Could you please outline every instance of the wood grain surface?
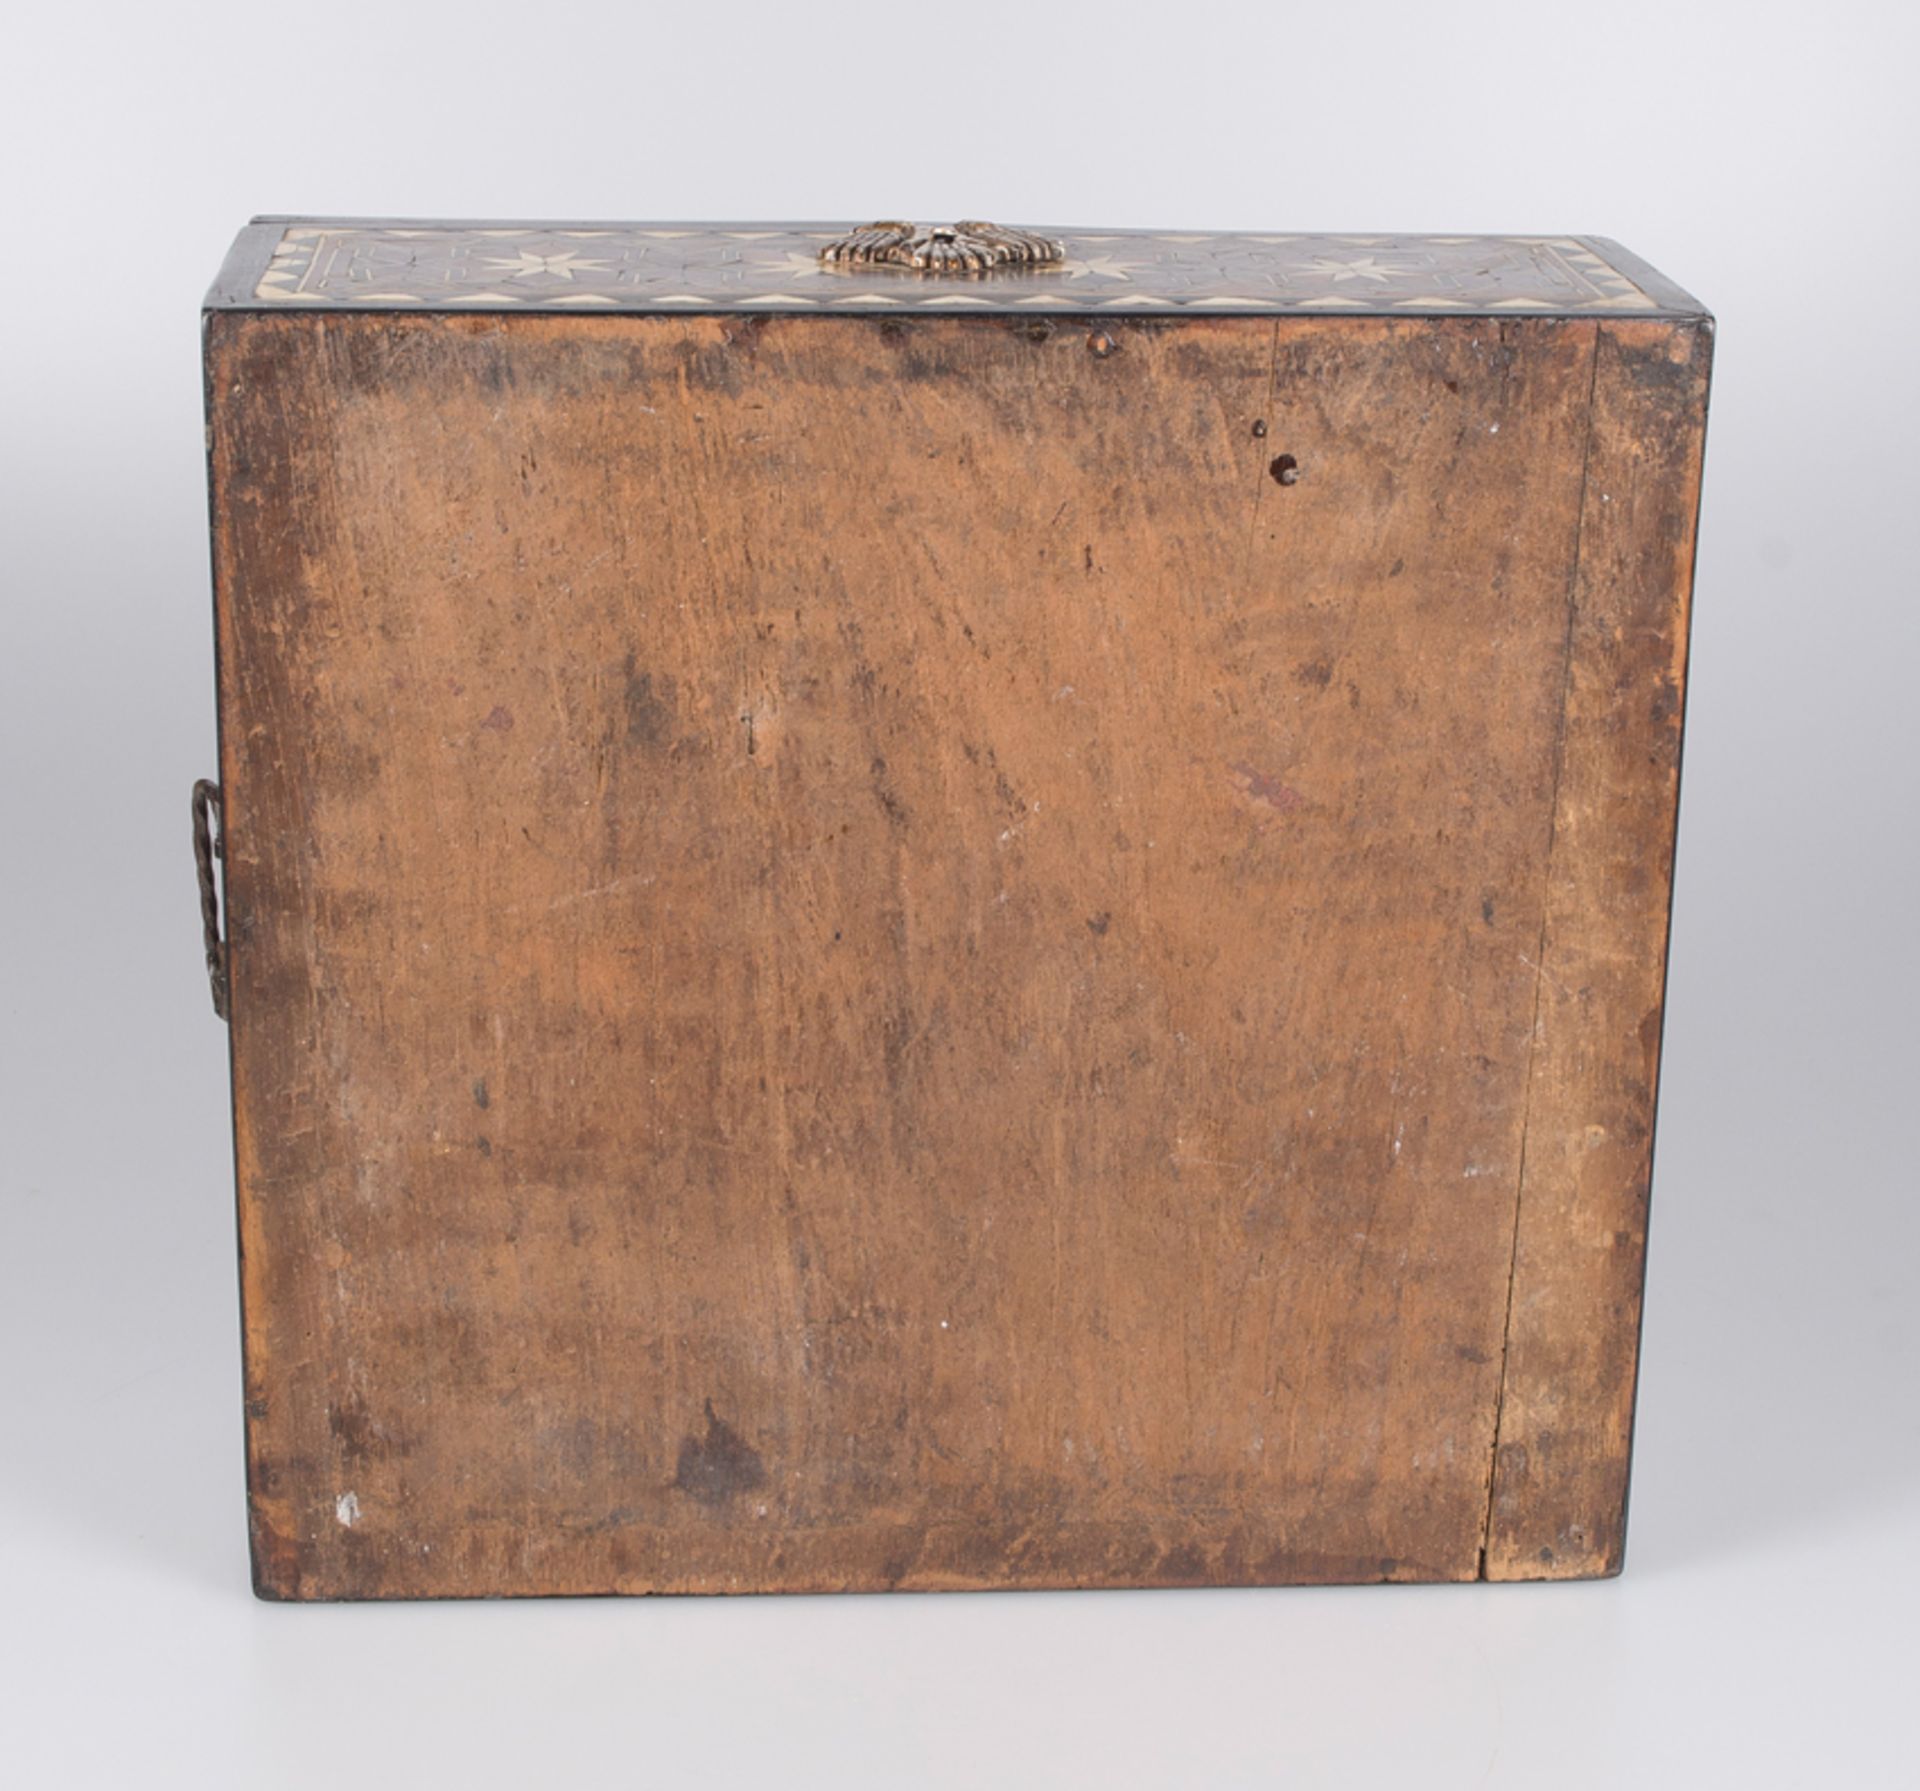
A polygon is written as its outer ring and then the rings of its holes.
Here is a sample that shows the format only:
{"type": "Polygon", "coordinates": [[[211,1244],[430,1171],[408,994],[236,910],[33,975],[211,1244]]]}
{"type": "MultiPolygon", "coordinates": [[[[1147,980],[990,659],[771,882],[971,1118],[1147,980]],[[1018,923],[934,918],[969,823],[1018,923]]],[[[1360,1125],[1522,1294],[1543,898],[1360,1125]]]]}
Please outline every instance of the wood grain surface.
{"type": "Polygon", "coordinates": [[[1699,321],[344,315],[288,312],[207,319],[251,1503],[257,1587],[274,1597],[1303,1582],[1595,1573],[1619,1564],[1707,335],[1699,321]]]}
{"type": "Polygon", "coordinates": [[[1587,1577],[1621,1569],[1672,873],[1690,595],[1711,343],[1709,333],[1621,323],[1599,334],[1545,922],[1505,1383],[1486,1567],[1488,1578],[1587,1577]]]}

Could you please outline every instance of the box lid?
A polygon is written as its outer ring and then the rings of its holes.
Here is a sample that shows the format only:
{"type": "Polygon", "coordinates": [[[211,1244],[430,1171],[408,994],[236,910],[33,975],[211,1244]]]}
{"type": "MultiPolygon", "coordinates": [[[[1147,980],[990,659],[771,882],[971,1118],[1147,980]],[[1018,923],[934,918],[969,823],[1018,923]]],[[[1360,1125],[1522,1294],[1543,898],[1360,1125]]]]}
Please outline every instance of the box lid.
{"type": "Polygon", "coordinates": [[[712,313],[731,311],[885,313],[915,310],[963,313],[1461,315],[1705,315],[1693,297],[1608,239],[1587,236],[1244,233],[1049,228],[1038,232],[1058,259],[972,272],[821,258],[852,226],[830,223],[690,224],[425,221],[262,217],[241,231],[206,302],[210,310],[271,310],[308,307],[403,311],[712,313]]]}

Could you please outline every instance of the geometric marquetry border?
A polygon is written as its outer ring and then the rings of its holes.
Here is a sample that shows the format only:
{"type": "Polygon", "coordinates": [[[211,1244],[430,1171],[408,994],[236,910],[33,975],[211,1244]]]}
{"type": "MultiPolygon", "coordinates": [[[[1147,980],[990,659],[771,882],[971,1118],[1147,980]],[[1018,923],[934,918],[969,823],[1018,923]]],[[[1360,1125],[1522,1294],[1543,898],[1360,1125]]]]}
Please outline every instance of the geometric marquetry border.
{"type": "Polygon", "coordinates": [[[839,227],[795,225],[470,225],[289,222],[280,227],[247,289],[229,299],[261,305],[493,310],[816,310],[1157,311],[1584,314],[1657,310],[1661,302],[1583,238],[1561,236],[1416,236],[1261,233],[1058,231],[1067,255],[1058,266],[972,277],[821,263],[817,252],[839,227]]]}

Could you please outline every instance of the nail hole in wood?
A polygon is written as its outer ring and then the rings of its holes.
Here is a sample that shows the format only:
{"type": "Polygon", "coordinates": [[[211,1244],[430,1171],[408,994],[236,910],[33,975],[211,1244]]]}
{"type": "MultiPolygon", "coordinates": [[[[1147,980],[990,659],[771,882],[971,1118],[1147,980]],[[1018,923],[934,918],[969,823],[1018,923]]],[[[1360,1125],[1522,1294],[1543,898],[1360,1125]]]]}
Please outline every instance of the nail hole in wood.
{"type": "Polygon", "coordinates": [[[1289,453],[1282,453],[1273,459],[1270,465],[1270,474],[1276,482],[1284,486],[1294,485],[1300,476],[1296,457],[1289,453]]]}

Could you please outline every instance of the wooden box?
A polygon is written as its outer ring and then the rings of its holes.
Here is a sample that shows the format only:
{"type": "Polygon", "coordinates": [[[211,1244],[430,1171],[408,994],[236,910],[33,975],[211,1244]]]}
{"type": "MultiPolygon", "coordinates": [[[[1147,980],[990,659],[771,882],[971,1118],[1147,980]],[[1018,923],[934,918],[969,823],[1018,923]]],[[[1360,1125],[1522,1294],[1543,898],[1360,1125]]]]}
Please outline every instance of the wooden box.
{"type": "Polygon", "coordinates": [[[1499,1579],[1606,1575],[1621,1564],[1710,320],[1663,277],[1598,239],[1093,233],[866,235],[853,256],[924,246],[933,262],[822,258],[843,227],[394,224],[270,219],[242,232],[206,311],[227,919],[255,1583],[270,1598],[1499,1579]]]}

